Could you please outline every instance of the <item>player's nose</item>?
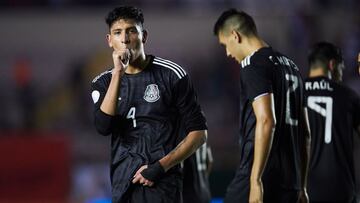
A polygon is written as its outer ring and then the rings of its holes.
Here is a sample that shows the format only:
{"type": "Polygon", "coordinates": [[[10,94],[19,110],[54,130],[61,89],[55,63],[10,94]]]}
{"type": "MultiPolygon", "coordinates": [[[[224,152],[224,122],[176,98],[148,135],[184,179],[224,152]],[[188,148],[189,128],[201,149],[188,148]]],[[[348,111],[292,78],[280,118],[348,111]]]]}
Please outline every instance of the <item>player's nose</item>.
{"type": "Polygon", "coordinates": [[[125,44],[127,44],[131,41],[129,39],[129,35],[127,33],[123,33],[121,36],[121,42],[125,44]]]}

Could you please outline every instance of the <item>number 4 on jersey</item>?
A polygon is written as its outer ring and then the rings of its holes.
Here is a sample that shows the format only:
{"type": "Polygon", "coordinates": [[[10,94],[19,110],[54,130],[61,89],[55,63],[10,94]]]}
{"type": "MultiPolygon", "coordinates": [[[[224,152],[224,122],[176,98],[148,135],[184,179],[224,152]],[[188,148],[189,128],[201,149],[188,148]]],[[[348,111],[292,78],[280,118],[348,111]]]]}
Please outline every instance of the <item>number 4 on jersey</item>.
{"type": "Polygon", "coordinates": [[[136,121],[135,116],[136,108],[135,107],[131,107],[126,117],[128,119],[132,119],[133,121],[133,126],[135,129],[136,125],[136,121]]]}

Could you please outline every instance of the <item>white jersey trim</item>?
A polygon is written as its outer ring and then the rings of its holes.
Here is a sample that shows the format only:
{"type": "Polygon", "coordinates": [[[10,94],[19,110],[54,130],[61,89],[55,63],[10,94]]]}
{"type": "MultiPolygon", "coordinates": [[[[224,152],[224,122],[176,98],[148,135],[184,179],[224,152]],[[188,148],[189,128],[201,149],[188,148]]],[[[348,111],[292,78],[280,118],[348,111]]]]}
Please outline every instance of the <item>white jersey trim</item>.
{"type": "Polygon", "coordinates": [[[256,51],[252,53],[244,58],[241,62],[241,67],[243,68],[249,65],[250,65],[250,59],[256,51]]]}
{"type": "Polygon", "coordinates": [[[182,67],[175,63],[171,61],[167,60],[157,57],[155,57],[153,63],[157,65],[158,65],[171,69],[180,79],[187,75],[185,71],[182,67]]]}
{"type": "Polygon", "coordinates": [[[254,98],[254,101],[258,99],[263,96],[270,94],[271,93],[266,92],[268,93],[263,93],[259,95],[254,98]]]}
{"type": "Polygon", "coordinates": [[[111,70],[108,70],[103,72],[97,76],[92,80],[92,83],[95,83],[98,79],[104,75],[112,72],[112,68],[111,70]]]}

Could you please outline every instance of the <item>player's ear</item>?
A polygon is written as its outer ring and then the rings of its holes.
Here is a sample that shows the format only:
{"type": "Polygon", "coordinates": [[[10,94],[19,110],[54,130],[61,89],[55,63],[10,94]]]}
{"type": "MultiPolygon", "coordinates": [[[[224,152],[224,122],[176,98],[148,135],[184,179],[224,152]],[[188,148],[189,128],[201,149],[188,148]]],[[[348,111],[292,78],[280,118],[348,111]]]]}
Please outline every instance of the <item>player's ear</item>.
{"type": "Polygon", "coordinates": [[[237,43],[241,43],[242,39],[242,38],[241,34],[237,31],[236,30],[232,30],[231,33],[234,38],[235,39],[237,43]]]}
{"type": "Polygon", "coordinates": [[[113,46],[111,41],[111,37],[110,34],[107,34],[106,37],[107,43],[108,41],[108,45],[111,49],[113,46]]]}
{"type": "Polygon", "coordinates": [[[147,30],[144,29],[142,32],[143,33],[142,36],[143,34],[142,39],[142,43],[144,43],[145,44],[147,40],[148,33],[147,30]]]}
{"type": "Polygon", "coordinates": [[[334,59],[330,59],[332,60],[329,60],[328,65],[329,70],[332,72],[334,72],[335,68],[336,70],[336,65],[337,65],[335,60],[334,59]]]}

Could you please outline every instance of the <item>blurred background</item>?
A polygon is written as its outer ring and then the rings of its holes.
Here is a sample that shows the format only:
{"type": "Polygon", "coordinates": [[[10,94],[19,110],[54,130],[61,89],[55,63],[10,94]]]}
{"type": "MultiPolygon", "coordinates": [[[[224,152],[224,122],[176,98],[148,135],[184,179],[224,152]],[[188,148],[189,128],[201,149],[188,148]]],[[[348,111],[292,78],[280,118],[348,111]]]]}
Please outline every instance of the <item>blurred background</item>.
{"type": "MultiPolygon", "coordinates": [[[[189,73],[197,90],[199,99],[208,121],[209,131],[209,143],[213,149],[214,165],[210,180],[213,197],[223,197],[227,186],[232,177],[238,161],[237,127],[238,123],[238,78],[239,66],[226,56],[225,50],[218,43],[212,31],[214,23],[223,10],[233,7],[246,11],[255,18],[260,35],[273,47],[289,56],[299,66],[304,78],[308,72],[306,57],[309,46],[315,42],[325,40],[338,45],[343,51],[346,67],[344,74],[344,83],[360,94],[360,81],[357,68],[357,55],[360,50],[360,0],[354,0],[124,0],[0,0],[0,103],[1,109],[0,122],[0,202],[37,202],[60,203],[67,202],[92,203],[106,201],[110,196],[109,166],[110,148],[110,137],[104,137],[96,133],[92,120],[92,104],[90,89],[92,79],[112,65],[111,52],[107,45],[105,38],[108,29],[104,21],[106,15],[115,5],[126,4],[138,6],[144,10],[145,26],[149,33],[148,41],[145,48],[147,53],[170,59],[182,65],[189,73]]],[[[358,184],[360,181],[360,140],[355,139],[355,158],[358,184]]]]}

